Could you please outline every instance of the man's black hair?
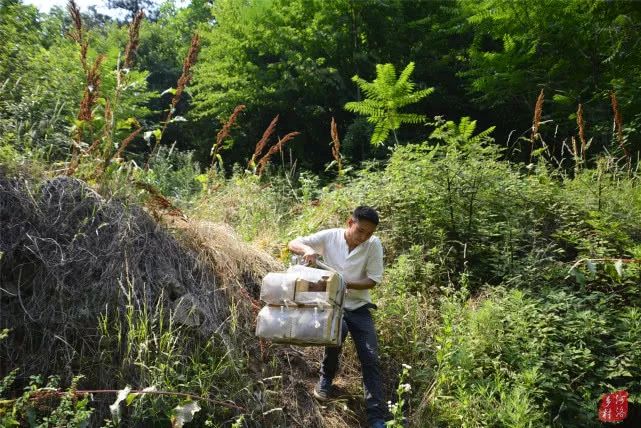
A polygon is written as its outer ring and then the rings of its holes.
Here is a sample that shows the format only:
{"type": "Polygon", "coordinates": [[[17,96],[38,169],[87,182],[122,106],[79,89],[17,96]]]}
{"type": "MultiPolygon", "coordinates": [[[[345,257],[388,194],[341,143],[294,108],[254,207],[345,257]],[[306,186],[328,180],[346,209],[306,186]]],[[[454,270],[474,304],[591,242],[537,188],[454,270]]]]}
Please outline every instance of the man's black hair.
{"type": "Polygon", "coordinates": [[[371,222],[377,226],[378,226],[379,222],[379,216],[376,210],[369,206],[359,206],[352,212],[352,216],[356,221],[365,220],[371,222]]]}

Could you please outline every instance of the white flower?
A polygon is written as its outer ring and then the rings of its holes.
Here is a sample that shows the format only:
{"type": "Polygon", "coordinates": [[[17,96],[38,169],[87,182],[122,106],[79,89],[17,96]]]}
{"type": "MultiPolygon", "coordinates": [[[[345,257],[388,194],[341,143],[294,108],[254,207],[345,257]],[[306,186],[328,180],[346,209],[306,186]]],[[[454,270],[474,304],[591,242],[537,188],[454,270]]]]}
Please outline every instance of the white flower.
{"type": "Polygon", "coordinates": [[[400,387],[405,391],[403,392],[407,392],[411,391],[411,385],[408,383],[404,384],[401,384],[400,387]]]}
{"type": "Polygon", "coordinates": [[[406,364],[405,365],[403,362],[402,367],[406,369],[410,370],[413,368],[410,365],[406,364]]]}

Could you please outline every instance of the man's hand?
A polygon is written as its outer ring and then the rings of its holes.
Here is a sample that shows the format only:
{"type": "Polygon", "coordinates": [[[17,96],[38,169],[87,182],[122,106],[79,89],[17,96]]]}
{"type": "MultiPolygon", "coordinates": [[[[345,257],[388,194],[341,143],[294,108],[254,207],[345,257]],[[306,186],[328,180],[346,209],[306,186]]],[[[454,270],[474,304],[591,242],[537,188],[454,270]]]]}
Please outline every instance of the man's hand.
{"type": "Polygon", "coordinates": [[[302,243],[299,239],[293,239],[288,245],[289,249],[296,254],[302,255],[302,258],[305,263],[309,265],[315,265],[319,254],[311,247],[302,243]]]}
{"type": "Polygon", "coordinates": [[[319,255],[315,251],[311,250],[312,251],[306,251],[303,255],[302,257],[305,264],[310,265],[316,265],[316,262],[319,255]]]}

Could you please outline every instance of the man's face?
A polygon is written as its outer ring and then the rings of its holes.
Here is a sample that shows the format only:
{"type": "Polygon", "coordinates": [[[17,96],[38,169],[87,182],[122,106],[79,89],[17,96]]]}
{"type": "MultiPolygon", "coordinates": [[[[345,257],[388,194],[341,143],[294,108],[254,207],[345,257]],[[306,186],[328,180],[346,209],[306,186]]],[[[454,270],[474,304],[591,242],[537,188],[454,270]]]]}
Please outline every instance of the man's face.
{"type": "Polygon", "coordinates": [[[346,238],[347,242],[349,246],[353,247],[357,246],[366,241],[370,238],[376,229],[377,226],[374,223],[367,220],[357,220],[353,218],[350,218],[347,223],[346,238]]]}

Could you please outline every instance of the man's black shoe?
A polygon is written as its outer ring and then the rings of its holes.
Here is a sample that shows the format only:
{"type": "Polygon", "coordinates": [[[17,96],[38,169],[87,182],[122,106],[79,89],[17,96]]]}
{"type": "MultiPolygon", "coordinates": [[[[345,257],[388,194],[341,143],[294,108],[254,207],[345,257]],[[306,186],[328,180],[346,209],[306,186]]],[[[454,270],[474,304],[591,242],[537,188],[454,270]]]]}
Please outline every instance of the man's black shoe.
{"type": "Polygon", "coordinates": [[[313,393],[314,397],[320,401],[326,401],[330,399],[331,385],[331,381],[329,381],[322,376],[318,383],[314,386],[313,393]]]}

